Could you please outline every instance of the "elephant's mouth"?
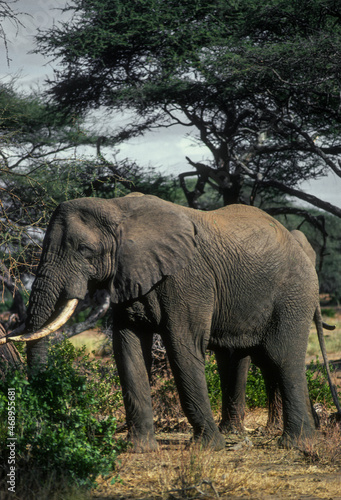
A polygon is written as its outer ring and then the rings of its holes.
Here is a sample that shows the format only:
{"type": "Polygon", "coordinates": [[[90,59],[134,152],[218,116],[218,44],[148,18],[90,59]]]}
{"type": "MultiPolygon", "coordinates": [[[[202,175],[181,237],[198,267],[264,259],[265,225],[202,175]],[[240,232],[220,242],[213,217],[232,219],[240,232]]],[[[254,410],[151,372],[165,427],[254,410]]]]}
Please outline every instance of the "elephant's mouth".
{"type": "Polygon", "coordinates": [[[22,332],[22,327],[20,327],[1,339],[0,340],[0,345],[5,343],[9,341],[16,341],[25,342],[40,339],[50,334],[55,332],[63,326],[73,314],[76,308],[78,303],[78,299],[72,299],[67,301],[65,305],[57,317],[45,326],[37,331],[36,332],[28,333],[22,332]]]}

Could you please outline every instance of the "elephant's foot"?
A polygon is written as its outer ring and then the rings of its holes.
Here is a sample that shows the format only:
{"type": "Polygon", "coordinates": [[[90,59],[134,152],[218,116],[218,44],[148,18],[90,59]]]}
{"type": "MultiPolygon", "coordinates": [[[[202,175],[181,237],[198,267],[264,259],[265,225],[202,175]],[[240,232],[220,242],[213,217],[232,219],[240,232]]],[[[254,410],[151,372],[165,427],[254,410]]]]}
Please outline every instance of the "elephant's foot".
{"type": "Polygon", "coordinates": [[[214,451],[219,451],[225,448],[225,444],[226,445],[224,436],[218,431],[210,433],[206,433],[194,434],[194,440],[195,442],[200,444],[203,448],[210,449],[214,451]]]}
{"type": "Polygon", "coordinates": [[[282,419],[277,419],[273,420],[268,419],[267,424],[265,428],[265,431],[272,434],[279,434],[283,429],[283,423],[282,419]]]}
{"type": "Polygon", "coordinates": [[[243,424],[240,420],[222,420],[219,425],[219,429],[222,434],[231,434],[229,433],[236,434],[245,434],[245,428],[243,424]]]}
{"type": "Polygon", "coordinates": [[[278,444],[280,448],[291,449],[297,449],[303,451],[311,448],[311,441],[317,431],[312,431],[314,432],[310,432],[302,434],[302,433],[298,436],[296,435],[292,436],[287,433],[283,433],[283,434],[278,440],[278,444]]]}
{"type": "Polygon", "coordinates": [[[127,439],[128,441],[132,443],[133,447],[133,451],[136,453],[143,453],[155,451],[158,449],[158,445],[154,435],[149,434],[146,436],[137,435],[133,434],[128,434],[127,439]]]}

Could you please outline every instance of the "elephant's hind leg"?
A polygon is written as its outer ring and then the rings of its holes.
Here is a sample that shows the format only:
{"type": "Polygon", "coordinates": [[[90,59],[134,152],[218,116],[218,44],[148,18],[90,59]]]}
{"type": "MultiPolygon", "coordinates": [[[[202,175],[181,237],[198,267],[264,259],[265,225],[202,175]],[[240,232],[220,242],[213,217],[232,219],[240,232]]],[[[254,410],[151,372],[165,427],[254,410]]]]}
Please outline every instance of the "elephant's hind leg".
{"type": "Polygon", "coordinates": [[[314,418],[311,409],[305,373],[304,364],[299,373],[297,366],[287,366],[283,371],[280,382],[280,387],[283,405],[283,434],[279,442],[282,447],[289,448],[295,446],[300,446],[305,440],[313,437],[316,428],[314,418]]]}
{"type": "Polygon", "coordinates": [[[244,431],[245,401],[246,385],[248,372],[251,360],[249,356],[241,355],[237,351],[221,348],[215,352],[216,359],[221,383],[222,395],[222,418],[219,427],[220,431],[224,433],[239,433],[244,431]]]}
{"type": "MultiPolygon", "coordinates": [[[[305,369],[306,340],[309,333],[300,333],[299,328],[294,335],[288,329],[286,334],[287,340],[286,346],[277,346],[272,349],[268,350],[268,359],[273,367],[272,372],[272,377],[273,381],[272,386],[274,389],[278,385],[282,397],[283,415],[283,434],[280,440],[280,445],[287,448],[301,445],[304,440],[313,436],[315,432],[315,423],[309,398],[305,369]],[[289,344],[295,342],[295,349],[289,344]]],[[[308,331],[309,327],[303,329],[308,331]]]]}

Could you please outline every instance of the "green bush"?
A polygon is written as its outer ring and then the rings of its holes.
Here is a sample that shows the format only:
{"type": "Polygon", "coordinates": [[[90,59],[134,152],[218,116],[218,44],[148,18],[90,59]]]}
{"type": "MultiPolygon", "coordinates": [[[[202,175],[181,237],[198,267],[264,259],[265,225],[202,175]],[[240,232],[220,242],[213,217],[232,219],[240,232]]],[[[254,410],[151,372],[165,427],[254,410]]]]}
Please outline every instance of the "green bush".
{"type": "Polygon", "coordinates": [[[214,354],[206,356],[205,374],[208,391],[211,406],[213,411],[218,411],[221,407],[221,391],[220,380],[217,366],[214,354]]]}
{"type": "Polygon", "coordinates": [[[249,408],[262,407],[267,407],[267,398],[264,380],[262,375],[259,369],[255,365],[251,364],[248,375],[246,389],[246,403],[249,408]]]}
{"type": "MultiPolygon", "coordinates": [[[[327,377],[327,373],[325,368],[319,361],[317,356],[316,361],[312,360],[308,366],[306,372],[309,393],[312,403],[322,403],[329,407],[333,405],[333,401],[327,377]]],[[[334,368],[330,367],[330,371],[332,372],[334,368]]]]}
{"type": "MultiPolygon", "coordinates": [[[[260,371],[256,366],[251,365],[248,375],[246,389],[246,403],[249,408],[260,407],[267,407],[267,399],[264,381],[260,371]]],[[[220,380],[214,354],[208,356],[206,360],[205,371],[206,379],[211,406],[214,411],[221,409],[221,391],[220,380]]]]}
{"type": "Polygon", "coordinates": [[[322,313],[323,315],[328,317],[329,318],[335,318],[336,314],[336,312],[335,308],[322,308],[322,313]]]}
{"type": "MultiPolygon", "coordinates": [[[[310,363],[306,371],[309,393],[311,399],[313,403],[321,402],[329,406],[333,405],[332,397],[327,380],[327,376],[325,368],[321,365],[318,359],[310,363]]],[[[264,380],[260,371],[255,365],[251,364],[248,375],[246,389],[246,403],[249,408],[262,407],[267,407],[267,398],[264,380]]],[[[212,408],[215,411],[221,409],[221,389],[217,366],[214,355],[209,355],[206,360],[205,372],[209,396],[212,408]]]]}
{"type": "Polygon", "coordinates": [[[106,475],[114,470],[118,454],[126,448],[126,444],[115,438],[116,422],[113,411],[122,404],[120,390],[112,391],[112,384],[117,381],[112,373],[104,373],[109,369],[91,360],[84,353],[84,349],[75,349],[70,342],[64,341],[50,349],[47,370],[33,377],[28,383],[25,369],[21,371],[9,371],[4,380],[0,381],[0,462],[6,465],[8,452],[7,445],[8,430],[7,426],[8,416],[8,388],[15,388],[15,409],[16,467],[37,469],[47,477],[53,473],[54,477],[67,478],[72,482],[81,485],[93,485],[98,475],[106,475]]]}

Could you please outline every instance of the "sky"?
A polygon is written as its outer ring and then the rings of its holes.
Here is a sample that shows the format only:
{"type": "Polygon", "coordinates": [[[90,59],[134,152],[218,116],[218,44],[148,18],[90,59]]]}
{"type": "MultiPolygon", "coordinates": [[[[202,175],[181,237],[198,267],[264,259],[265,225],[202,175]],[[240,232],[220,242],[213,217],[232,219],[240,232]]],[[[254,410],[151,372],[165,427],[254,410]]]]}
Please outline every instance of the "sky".
{"type": "MultiPolygon", "coordinates": [[[[2,21],[2,26],[8,40],[8,56],[10,61],[8,66],[4,45],[0,43],[0,82],[9,81],[12,77],[17,76],[16,85],[18,89],[26,91],[39,88],[41,90],[45,89],[44,81],[53,74],[53,69],[57,63],[49,60],[38,54],[29,53],[35,48],[35,36],[38,29],[48,29],[55,23],[68,20],[69,14],[61,15],[60,9],[65,6],[67,0],[19,0],[14,3],[9,0],[9,4],[15,12],[22,13],[17,16],[22,24],[18,26],[8,20],[2,21]]],[[[203,161],[211,157],[205,146],[201,146],[190,137],[186,137],[185,132],[181,126],[152,133],[120,145],[118,159],[128,158],[135,161],[142,166],[152,165],[163,172],[177,174],[181,172],[192,170],[185,159],[186,155],[194,161],[203,161]]],[[[304,183],[301,188],[308,193],[319,197],[341,208],[341,179],[332,173],[328,177],[304,183]]],[[[116,123],[121,119],[116,119],[116,123]]]]}

